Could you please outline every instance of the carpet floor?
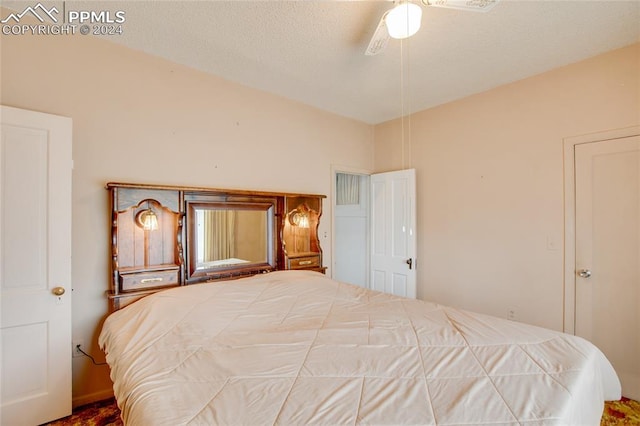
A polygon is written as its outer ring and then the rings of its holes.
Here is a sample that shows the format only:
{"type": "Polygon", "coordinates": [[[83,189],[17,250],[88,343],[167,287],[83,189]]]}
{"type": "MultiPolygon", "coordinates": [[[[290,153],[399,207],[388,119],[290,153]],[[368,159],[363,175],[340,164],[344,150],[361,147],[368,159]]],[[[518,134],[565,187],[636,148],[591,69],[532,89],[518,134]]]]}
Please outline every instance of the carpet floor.
{"type": "MultiPolygon", "coordinates": [[[[120,412],[114,398],[97,402],[76,408],[71,416],[46,424],[46,426],[122,426],[123,423],[120,417],[120,412]]],[[[601,422],[601,426],[640,426],[640,402],[628,399],[623,397],[620,401],[606,402],[603,416],[601,422]]]]}
{"type": "Polygon", "coordinates": [[[640,402],[623,397],[620,401],[606,402],[603,416],[601,422],[601,426],[615,426],[640,425],[640,402]]]}

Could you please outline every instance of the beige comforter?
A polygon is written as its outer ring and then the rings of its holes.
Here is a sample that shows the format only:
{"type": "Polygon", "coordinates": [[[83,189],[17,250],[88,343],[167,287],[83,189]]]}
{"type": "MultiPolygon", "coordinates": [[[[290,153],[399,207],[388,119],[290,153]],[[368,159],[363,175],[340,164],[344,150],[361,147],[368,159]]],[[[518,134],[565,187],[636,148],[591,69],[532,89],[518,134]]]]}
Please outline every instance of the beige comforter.
{"type": "Polygon", "coordinates": [[[126,425],[294,424],[377,424],[488,425],[599,424],[604,400],[620,398],[620,384],[609,362],[595,346],[574,336],[425,302],[392,296],[333,281],[318,273],[305,271],[281,271],[233,281],[194,285],[155,293],[113,314],[106,319],[99,341],[107,356],[116,395],[126,425]]]}

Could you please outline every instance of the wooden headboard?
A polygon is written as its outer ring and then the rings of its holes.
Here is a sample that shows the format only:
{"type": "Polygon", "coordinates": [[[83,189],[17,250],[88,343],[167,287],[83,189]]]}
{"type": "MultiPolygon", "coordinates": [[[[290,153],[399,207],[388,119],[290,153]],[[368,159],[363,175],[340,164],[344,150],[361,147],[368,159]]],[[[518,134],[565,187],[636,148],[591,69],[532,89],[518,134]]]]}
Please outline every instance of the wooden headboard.
{"type": "Polygon", "coordinates": [[[123,183],[107,183],[111,205],[111,282],[107,293],[111,310],[117,310],[149,294],[173,287],[287,269],[309,269],[324,272],[318,229],[324,195],[303,194],[123,183]]]}

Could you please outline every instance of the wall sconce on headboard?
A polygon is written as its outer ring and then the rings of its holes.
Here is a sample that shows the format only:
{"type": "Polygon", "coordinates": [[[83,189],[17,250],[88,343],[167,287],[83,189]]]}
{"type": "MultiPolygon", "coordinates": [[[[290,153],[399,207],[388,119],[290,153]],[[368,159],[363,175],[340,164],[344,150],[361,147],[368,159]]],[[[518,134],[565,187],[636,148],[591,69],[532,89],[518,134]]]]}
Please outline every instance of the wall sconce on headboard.
{"type": "Polygon", "coordinates": [[[157,216],[153,210],[147,205],[147,209],[142,210],[136,214],[135,218],[136,220],[136,224],[143,229],[147,231],[158,230],[158,220],[157,216]]]}
{"type": "Polygon", "coordinates": [[[307,214],[300,214],[298,220],[297,226],[303,228],[309,228],[309,218],[307,214]]]}
{"type": "Polygon", "coordinates": [[[289,220],[292,226],[296,226],[302,228],[308,228],[310,227],[308,211],[304,209],[304,206],[302,206],[297,209],[292,211],[289,215],[289,220]]]}

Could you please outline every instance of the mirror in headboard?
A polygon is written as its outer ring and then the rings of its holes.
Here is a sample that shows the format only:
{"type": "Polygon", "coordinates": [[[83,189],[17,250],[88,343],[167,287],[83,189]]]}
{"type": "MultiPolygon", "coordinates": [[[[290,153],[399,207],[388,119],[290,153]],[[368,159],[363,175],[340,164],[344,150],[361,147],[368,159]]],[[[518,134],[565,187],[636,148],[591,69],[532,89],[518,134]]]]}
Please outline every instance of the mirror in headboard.
{"type": "Polygon", "coordinates": [[[276,269],[276,250],[275,221],[277,201],[274,197],[234,197],[212,194],[185,194],[187,221],[187,284],[228,276],[234,276],[272,270],[276,269]]]}

